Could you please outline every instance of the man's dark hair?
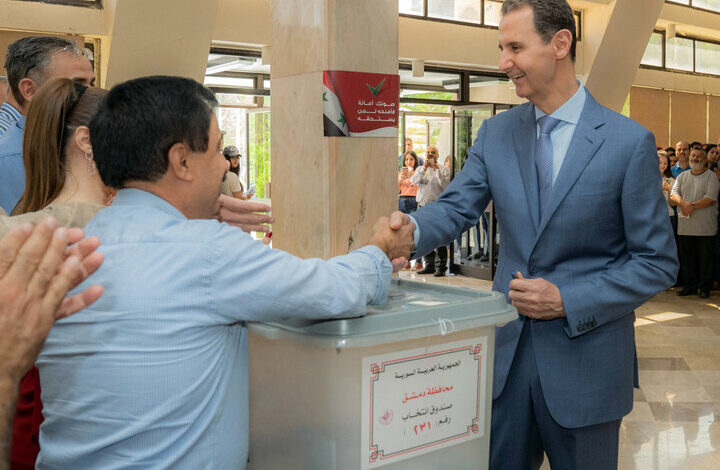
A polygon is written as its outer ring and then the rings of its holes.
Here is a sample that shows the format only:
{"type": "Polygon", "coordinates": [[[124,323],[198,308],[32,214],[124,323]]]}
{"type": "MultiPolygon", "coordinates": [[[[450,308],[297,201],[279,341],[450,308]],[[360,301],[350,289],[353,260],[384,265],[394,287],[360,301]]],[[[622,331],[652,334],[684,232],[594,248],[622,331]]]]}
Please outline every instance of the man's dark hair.
{"type": "Polygon", "coordinates": [[[690,149],[700,148],[704,150],[704,147],[702,143],[698,141],[695,141],[690,144],[690,149]]]}
{"type": "Polygon", "coordinates": [[[674,147],[666,147],[665,150],[668,154],[668,157],[671,154],[675,155],[676,152],[674,147]]]}
{"type": "Polygon", "coordinates": [[[528,6],[533,9],[535,29],[546,43],[550,42],[556,33],[561,30],[566,29],[570,31],[572,35],[572,41],[570,49],[570,56],[573,62],[575,62],[577,40],[575,23],[573,11],[566,0],[505,0],[502,6],[502,16],[518,9],[528,6]]]}
{"type": "Polygon", "coordinates": [[[184,143],[194,152],[204,152],[208,150],[209,131],[213,110],[217,102],[212,92],[193,80],[179,77],[163,76],[153,76],[135,79],[119,84],[112,88],[89,126],[94,157],[98,171],[105,185],[115,188],[122,188],[129,181],[158,181],[168,170],[168,150],[177,143],[184,143]]]}
{"type": "Polygon", "coordinates": [[[20,106],[24,106],[25,100],[19,89],[19,82],[24,78],[31,78],[39,84],[43,83],[45,79],[44,73],[54,54],[61,51],[77,56],[83,55],[75,43],[59,37],[30,36],[15,41],[8,46],[4,65],[6,70],[9,87],[14,98],[20,106]]]}

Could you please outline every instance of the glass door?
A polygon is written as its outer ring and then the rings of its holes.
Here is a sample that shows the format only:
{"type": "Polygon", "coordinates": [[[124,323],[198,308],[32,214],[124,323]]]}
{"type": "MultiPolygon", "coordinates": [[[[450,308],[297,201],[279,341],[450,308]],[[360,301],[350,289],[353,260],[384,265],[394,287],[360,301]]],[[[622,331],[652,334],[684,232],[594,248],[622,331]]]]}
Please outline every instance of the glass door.
{"type": "MultiPolygon", "coordinates": [[[[474,226],[462,234],[458,238],[451,246],[449,257],[450,269],[452,273],[465,275],[481,279],[492,280],[495,272],[499,238],[497,231],[497,226],[491,202],[474,226]]],[[[462,169],[468,157],[468,151],[474,140],[483,121],[502,111],[491,104],[477,105],[456,107],[452,109],[453,136],[452,171],[453,177],[462,169]]]]}

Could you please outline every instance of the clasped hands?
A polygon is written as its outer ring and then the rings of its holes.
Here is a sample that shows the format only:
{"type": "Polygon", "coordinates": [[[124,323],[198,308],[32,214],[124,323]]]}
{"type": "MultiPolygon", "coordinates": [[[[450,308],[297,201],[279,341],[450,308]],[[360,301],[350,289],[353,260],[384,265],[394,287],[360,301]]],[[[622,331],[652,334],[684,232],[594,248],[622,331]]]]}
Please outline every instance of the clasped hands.
{"type": "Polygon", "coordinates": [[[372,237],[370,243],[377,246],[384,251],[392,263],[394,271],[398,271],[407,265],[410,255],[414,248],[414,235],[415,225],[407,215],[398,211],[394,211],[389,218],[387,217],[381,217],[374,225],[372,237]]]}

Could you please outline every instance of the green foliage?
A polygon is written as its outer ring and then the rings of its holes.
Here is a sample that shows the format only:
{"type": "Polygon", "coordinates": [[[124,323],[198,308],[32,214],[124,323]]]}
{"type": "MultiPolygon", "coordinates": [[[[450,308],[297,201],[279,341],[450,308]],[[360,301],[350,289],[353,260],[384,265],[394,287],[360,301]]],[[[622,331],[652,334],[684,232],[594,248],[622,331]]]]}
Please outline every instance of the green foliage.
{"type": "Polygon", "coordinates": [[[256,189],[256,198],[268,198],[267,191],[271,178],[270,137],[270,112],[258,112],[249,114],[249,143],[250,185],[255,185],[256,189]]]}

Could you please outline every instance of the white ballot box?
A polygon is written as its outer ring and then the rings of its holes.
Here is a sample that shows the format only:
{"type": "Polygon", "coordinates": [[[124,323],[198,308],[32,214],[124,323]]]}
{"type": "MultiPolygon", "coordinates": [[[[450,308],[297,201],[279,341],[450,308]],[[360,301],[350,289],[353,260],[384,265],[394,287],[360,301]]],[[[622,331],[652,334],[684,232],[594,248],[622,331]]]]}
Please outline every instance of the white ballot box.
{"type": "Polygon", "coordinates": [[[249,469],[254,470],[407,470],[480,470],[488,467],[495,333],[495,327],[517,318],[517,314],[500,293],[449,287],[394,279],[387,305],[370,309],[366,316],[344,320],[259,323],[249,325],[250,363],[250,446],[249,469]]]}

